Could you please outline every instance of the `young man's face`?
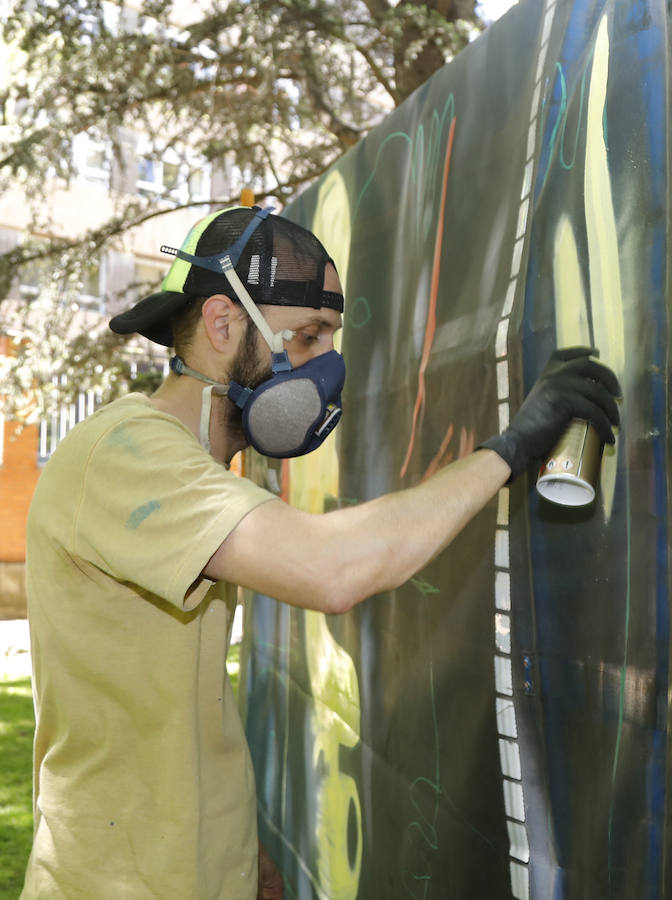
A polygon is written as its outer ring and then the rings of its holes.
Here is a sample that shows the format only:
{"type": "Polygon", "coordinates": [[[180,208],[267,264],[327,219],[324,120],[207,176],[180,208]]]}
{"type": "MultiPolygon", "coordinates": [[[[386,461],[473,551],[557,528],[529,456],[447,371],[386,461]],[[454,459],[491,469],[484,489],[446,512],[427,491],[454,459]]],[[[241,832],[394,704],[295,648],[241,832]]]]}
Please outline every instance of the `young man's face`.
{"type": "MultiPolygon", "coordinates": [[[[286,329],[295,332],[294,337],[284,342],[292,367],[296,368],[316,357],[334,349],[334,336],[342,326],[342,317],[340,313],[328,307],[317,309],[307,307],[260,305],[259,308],[274,333],[286,329]]],[[[271,373],[269,348],[250,319],[247,332],[238,350],[234,364],[243,365],[242,355],[246,353],[248,365],[253,358],[255,363],[250,368],[249,375],[258,377],[260,372],[264,372],[265,376],[255,382],[251,381],[239,381],[232,372],[230,377],[242,384],[253,387],[269,377],[271,373]],[[256,338],[256,352],[252,350],[250,342],[256,338]]],[[[332,264],[325,268],[324,290],[343,293],[337,273],[332,264]]]]}

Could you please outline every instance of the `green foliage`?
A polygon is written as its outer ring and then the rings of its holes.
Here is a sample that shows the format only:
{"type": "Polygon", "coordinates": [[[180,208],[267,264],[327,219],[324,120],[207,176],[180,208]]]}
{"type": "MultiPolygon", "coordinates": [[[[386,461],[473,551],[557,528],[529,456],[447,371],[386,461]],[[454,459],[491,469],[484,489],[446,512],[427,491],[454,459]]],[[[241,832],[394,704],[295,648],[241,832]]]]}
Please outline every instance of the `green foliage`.
{"type": "Polygon", "coordinates": [[[32,746],[34,723],[30,678],[8,681],[0,680],[0,758],[2,762],[2,778],[0,782],[0,899],[5,900],[15,900],[21,890],[32,841],[32,746]]]}
{"type": "MultiPolygon", "coordinates": [[[[172,0],[145,0],[139,9],[100,0],[15,0],[3,30],[6,52],[0,98],[0,192],[20,185],[31,213],[30,233],[47,237],[26,242],[0,258],[0,301],[7,296],[21,269],[42,262],[54,271],[53,285],[67,298],[53,296],[48,316],[64,345],[72,341],[58,318],[67,303],[68,287],[77,282],[88,259],[108,247],[118,247],[133,226],[195,201],[175,200],[175,189],[197,176],[205,161],[213,164],[217,172],[208,201],[219,207],[238,201],[243,186],[286,204],[462,48],[480,26],[475,12],[476,0],[407,0],[396,5],[384,0],[217,0],[189,6],[202,11],[184,20],[172,0]],[[114,214],[71,239],[57,236],[49,192],[69,185],[77,173],[72,139],[84,133],[104,143],[109,155],[107,162],[116,184],[114,214]],[[176,183],[140,197],[135,191],[137,157],[128,151],[139,133],[145,142],[143,153],[148,159],[163,160],[169,152],[182,161],[176,183]]],[[[59,361],[83,354],[58,350],[59,361]]],[[[0,317],[0,332],[9,330],[0,317]]]]}
{"type": "MultiPolygon", "coordinates": [[[[435,3],[408,2],[392,5],[382,0],[282,0],[203,3],[201,18],[180,24],[169,1],[146,1],[138,13],[119,4],[88,0],[55,3],[50,0],[17,0],[3,31],[13,50],[13,73],[1,97],[7,120],[6,134],[0,142],[0,171],[5,184],[19,180],[36,196],[40,197],[48,171],[67,180],[73,173],[72,138],[83,131],[111,140],[116,165],[125,166],[119,129],[128,128],[148,134],[158,155],[187,141],[211,160],[228,159],[243,177],[235,192],[251,178],[258,192],[271,192],[286,201],[332,162],[466,44],[476,21],[475,0],[435,3]]],[[[156,206],[132,201],[121,208],[116,222],[100,231],[104,240],[156,206]]]]}
{"type": "Polygon", "coordinates": [[[251,173],[258,187],[288,200],[299,186],[311,180],[468,42],[470,24],[476,23],[475,0],[438,4],[446,13],[440,14],[432,3],[409,2],[393,5],[377,0],[292,0],[203,4],[202,18],[179,25],[170,2],[145,2],[138,14],[123,6],[91,0],[57,3],[41,0],[19,0],[5,27],[5,39],[13,44],[19,68],[4,90],[4,107],[17,113],[0,148],[0,164],[5,179],[20,179],[38,193],[48,168],[67,179],[72,173],[71,137],[84,131],[115,140],[116,163],[124,165],[117,133],[122,126],[150,134],[158,153],[185,140],[196,141],[206,157],[215,161],[229,155],[238,170],[251,173]]]}

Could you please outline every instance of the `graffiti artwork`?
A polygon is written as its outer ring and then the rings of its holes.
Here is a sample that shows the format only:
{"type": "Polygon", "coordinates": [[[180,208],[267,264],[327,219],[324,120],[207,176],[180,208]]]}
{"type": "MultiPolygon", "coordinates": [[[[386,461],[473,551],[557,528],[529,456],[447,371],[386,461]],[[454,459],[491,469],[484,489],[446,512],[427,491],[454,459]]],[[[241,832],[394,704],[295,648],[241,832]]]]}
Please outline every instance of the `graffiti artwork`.
{"type": "Polygon", "coordinates": [[[397,591],[372,598],[342,618],[302,612],[256,595],[249,603],[244,653],[247,730],[257,777],[261,835],[285,871],[288,897],[336,900],[481,898],[643,900],[671,896],[669,770],[670,447],[669,442],[670,315],[668,255],[669,195],[670,28],[665,0],[524,0],[428,82],[290,208],[286,214],[314,230],[333,254],[347,293],[342,348],[348,367],[342,424],[319,452],[269,469],[257,458],[251,467],[291,503],[316,513],[414,485],[506,425],[555,346],[592,345],[619,376],[623,389],[621,433],[603,458],[597,497],[587,508],[554,507],[535,492],[535,470],[502,492],[430,566],[397,591]]]}

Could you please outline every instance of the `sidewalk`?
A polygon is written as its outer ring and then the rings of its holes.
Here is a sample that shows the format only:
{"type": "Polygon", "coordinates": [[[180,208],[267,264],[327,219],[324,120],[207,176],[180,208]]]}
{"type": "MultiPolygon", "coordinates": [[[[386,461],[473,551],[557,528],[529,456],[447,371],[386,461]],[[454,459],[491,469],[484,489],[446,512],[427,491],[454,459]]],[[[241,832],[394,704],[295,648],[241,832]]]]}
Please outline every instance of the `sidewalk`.
{"type": "Polygon", "coordinates": [[[0,620],[0,680],[12,680],[31,676],[31,670],[28,622],[24,619],[17,620],[0,620]]]}

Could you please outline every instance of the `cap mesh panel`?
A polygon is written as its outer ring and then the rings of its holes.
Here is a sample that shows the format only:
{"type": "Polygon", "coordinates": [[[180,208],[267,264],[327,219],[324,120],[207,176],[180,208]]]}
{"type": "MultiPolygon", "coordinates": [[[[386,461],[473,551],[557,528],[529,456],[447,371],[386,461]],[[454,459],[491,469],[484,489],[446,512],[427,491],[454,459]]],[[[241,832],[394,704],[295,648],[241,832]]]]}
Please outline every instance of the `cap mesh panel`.
{"type": "MultiPolygon", "coordinates": [[[[312,233],[286,219],[269,216],[253,232],[235,267],[236,271],[256,303],[305,306],[320,308],[323,304],[324,269],[330,258],[322,245],[312,233]]],[[[234,243],[254,214],[252,209],[240,208],[222,213],[212,221],[198,242],[194,255],[205,256],[222,253],[234,243]]],[[[221,292],[229,295],[235,293],[223,275],[192,264],[183,289],[186,294],[205,295],[221,292]]]]}

